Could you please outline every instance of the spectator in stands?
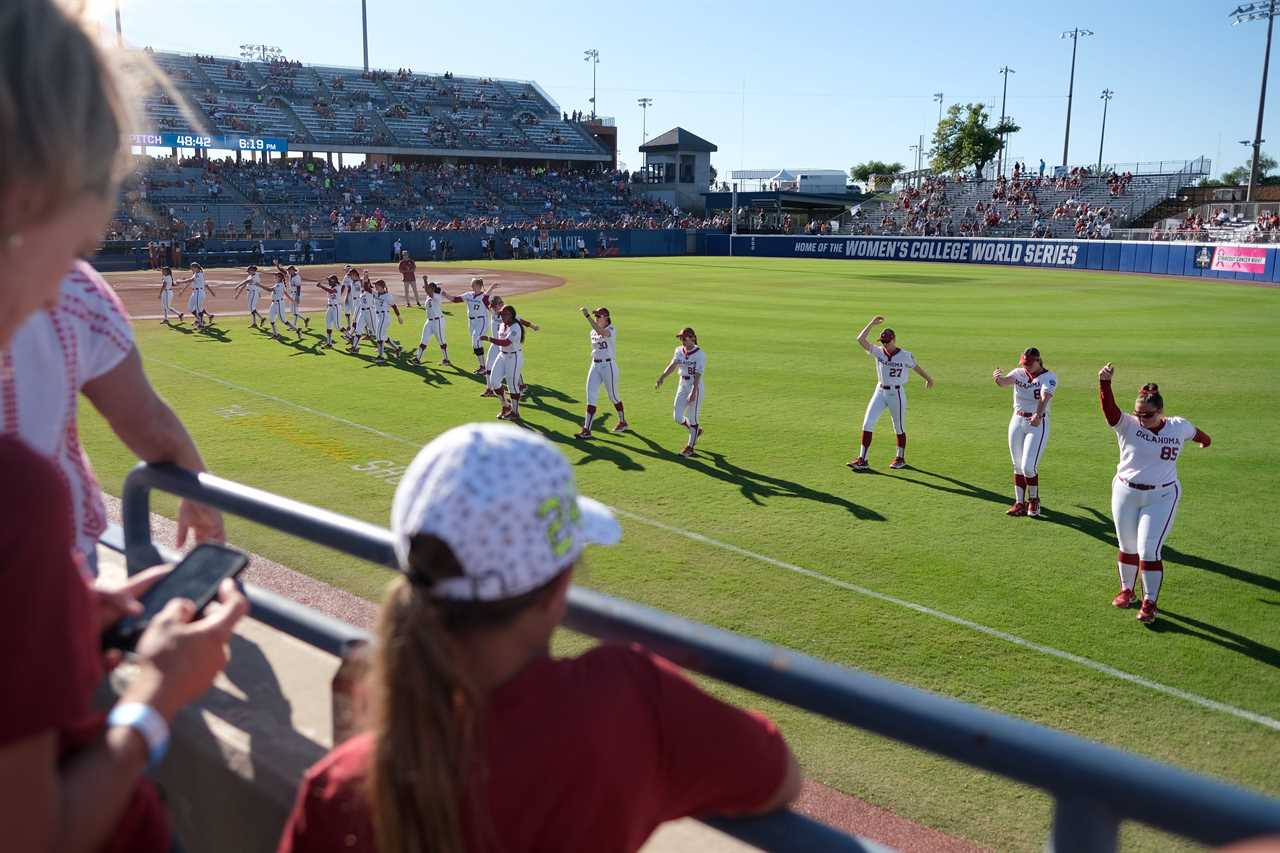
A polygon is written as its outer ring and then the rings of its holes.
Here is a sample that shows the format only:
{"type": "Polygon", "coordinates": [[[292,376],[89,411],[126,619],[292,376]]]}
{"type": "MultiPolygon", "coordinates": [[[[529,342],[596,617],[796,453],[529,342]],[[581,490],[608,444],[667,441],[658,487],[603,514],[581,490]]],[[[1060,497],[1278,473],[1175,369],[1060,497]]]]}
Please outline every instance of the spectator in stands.
{"type": "Polygon", "coordinates": [[[507,425],[473,424],[451,429],[421,450],[399,485],[392,507],[392,526],[403,575],[391,583],[380,616],[373,680],[374,726],[338,747],[306,774],[280,845],[281,853],[339,850],[361,853],[482,850],[637,850],[660,822],[688,815],[755,814],[783,807],[799,793],[800,771],[780,733],[769,720],[714,700],[685,678],[674,665],[636,646],[603,645],[575,658],[552,659],[549,638],[563,617],[573,569],[588,544],[615,544],[621,532],[605,506],[577,495],[571,466],[556,447],[539,435],[507,425]],[[477,525],[484,518],[501,519],[501,524],[477,525]]]}
{"type": "MultiPolygon", "coordinates": [[[[206,689],[225,662],[227,637],[247,604],[229,583],[206,617],[193,623],[190,602],[173,601],[151,625],[138,644],[138,671],[109,715],[95,713],[93,696],[105,664],[98,634],[123,615],[141,611],[135,598],[164,572],[149,572],[114,590],[88,585],[75,552],[72,497],[55,465],[9,430],[0,440],[0,511],[8,521],[0,527],[0,719],[0,817],[5,849],[167,852],[172,848],[168,825],[156,790],[141,778],[147,765],[163,756],[169,719],[206,689]]],[[[133,124],[125,103],[128,85],[116,76],[88,34],[88,26],[52,0],[5,0],[0,25],[0,151],[0,258],[7,272],[0,284],[0,349],[8,350],[32,313],[57,296],[63,274],[77,253],[96,244],[109,218],[127,150],[121,135],[133,124]]]]}

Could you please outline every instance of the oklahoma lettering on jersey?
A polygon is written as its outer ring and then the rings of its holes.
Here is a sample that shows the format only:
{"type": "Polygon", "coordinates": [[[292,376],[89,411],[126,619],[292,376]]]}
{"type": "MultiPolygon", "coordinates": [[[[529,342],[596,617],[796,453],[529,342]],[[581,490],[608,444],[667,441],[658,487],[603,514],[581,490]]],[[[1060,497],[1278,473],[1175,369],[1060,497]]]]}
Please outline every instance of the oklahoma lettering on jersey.
{"type": "Polygon", "coordinates": [[[500,352],[505,353],[517,353],[521,352],[521,346],[523,335],[523,328],[518,322],[511,326],[501,325],[496,336],[499,340],[508,340],[509,343],[500,347],[500,352]]]}
{"type": "Polygon", "coordinates": [[[285,294],[285,288],[286,286],[284,282],[277,280],[272,286],[272,290],[271,295],[272,301],[282,301],[285,294]]]}
{"type": "Polygon", "coordinates": [[[867,353],[876,360],[876,373],[879,385],[906,385],[908,378],[908,371],[915,366],[916,362],[912,353],[901,349],[895,351],[892,356],[887,355],[882,347],[874,347],[867,353]]]}
{"type": "Polygon", "coordinates": [[[374,301],[376,312],[379,316],[385,316],[390,313],[391,307],[394,303],[394,299],[389,291],[388,292],[374,295],[374,301]]]}
{"type": "Polygon", "coordinates": [[[338,307],[338,293],[336,289],[334,291],[326,293],[326,307],[338,307]]]}
{"type": "Polygon", "coordinates": [[[1117,475],[1127,481],[1144,485],[1160,486],[1177,480],[1176,461],[1185,443],[1193,438],[1197,431],[1194,425],[1181,417],[1168,417],[1157,432],[1146,428],[1132,415],[1124,412],[1113,428],[1117,435],[1120,453],[1117,475]]]}
{"type": "Polygon", "coordinates": [[[484,294],[476,294],[472,292],[467,292],[462,294],[461,298],[465,304],[469,320],[476,320],[484,318],[487,305],[487,299],[484,294]]]}
{"type": "Polygon", "coordinates": [[[440,296],[438,293],[429,293],[427,296],[427,320],[436,320],[441,319],[442,315],[440,296]]]}
{"type": "Polygon", "coordinates": [[[162,291],[167,292],[171,291],[173,284],[173,277],[170,275],[164,275],[162,278],[162,291]]]}
{"type": "Polygon", "coordinates": [[[193,274],[195,275],[191,284],[194,291],[202,291],[206,288],[205,274],[203,271],[199,271],[193,274]]]}
{"type": "MultiPolygon", "coordinates": [[[[1056,392],[1056,374],[1051,371],[1045,371],[1033,376],[1022,366],[1010,372],[1009,378],[1013,380],[1013,408],[1015,412],[1035,412],[1042,397],[1051,398],[1056,392]]],[[[1049,413],[1051,402],[1046,402],[1044,410],[1045,415],[1049,413]]]]}
{"type": "Polygon", "coordinates": [[[616,331],[611,323],[606,329],[611,333],[607,336],[601,335],[593,327],[590,333],[593,360],[611,359],[616,358],[615,350],[616,338],[616,331]]]}
{"type": "Polygon", "coordinates": [[[700,377],[705,373],[706,353],[699,347],[690,352],[686,352],[683,346],[679,346],[675,350],[673,357],[679,370],[682,382],[691,381],[695,377],[700,377]]]}

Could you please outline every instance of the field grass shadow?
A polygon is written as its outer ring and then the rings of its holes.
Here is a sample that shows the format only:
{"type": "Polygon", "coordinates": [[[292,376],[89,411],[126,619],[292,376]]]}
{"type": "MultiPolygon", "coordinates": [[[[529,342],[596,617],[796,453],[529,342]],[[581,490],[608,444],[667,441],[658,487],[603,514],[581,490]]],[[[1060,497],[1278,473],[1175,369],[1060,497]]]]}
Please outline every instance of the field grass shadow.
{"type": "Polygon", "coordinates": [[[1148,627],[1153,631],[1159,633],[1175,633],[1187,635],[1238,653],[1274,668],[1280,668],[1280,650],[1270,647],[1238,634],[1162,607],[1159,611],[1159,619],[1148,627]]]}
{"type": "Polygon", "coordinates": [[[232,339],[227,331],[220,328],[206,325],[203,329],[193,330],[193,334],[199,335],[207,342],[230,343],[232,339]]]}
{"type": "Polygon", "coordinates": [[[585,454],[576,464],[584,465],[597,460],[613,463],[620,471],[643,471],[646,467],[626,453],[608,444],[594,441],[582,441],[565,434],[529,421],[523,421],[526,427],[542,435],[552,442],[585,454]]]}

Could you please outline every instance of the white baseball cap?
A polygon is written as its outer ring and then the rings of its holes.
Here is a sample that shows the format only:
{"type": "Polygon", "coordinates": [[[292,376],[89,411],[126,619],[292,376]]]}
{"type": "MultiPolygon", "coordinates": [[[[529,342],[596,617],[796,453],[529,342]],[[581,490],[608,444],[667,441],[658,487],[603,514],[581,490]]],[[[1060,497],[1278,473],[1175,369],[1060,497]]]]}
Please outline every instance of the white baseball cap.
{"type": "Polygon", "coordinates": [[[391,526],[400,567],[407,572],[410,538],[421,533],[437,537],[450,547],[463,570],[463,577],[440,579],[432,586],[433,595],[454,600],[491,601],[516,597],[544,585],[578,559],[587,544],[615,545],[622,532],[610,509],[598,501],[578,495],[572,469],[563,455],[544,436],[507,424],[469,424],[446,431],[423,448],[410,465],[398,485],[391,510],[391,526]]]}

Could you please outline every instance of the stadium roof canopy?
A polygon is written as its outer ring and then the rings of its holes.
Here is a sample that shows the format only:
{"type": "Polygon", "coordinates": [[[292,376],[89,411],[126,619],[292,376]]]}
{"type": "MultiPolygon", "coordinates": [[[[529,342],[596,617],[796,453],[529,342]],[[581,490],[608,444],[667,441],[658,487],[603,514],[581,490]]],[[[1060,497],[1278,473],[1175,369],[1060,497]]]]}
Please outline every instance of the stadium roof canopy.
{"type": "Polygon", "coordinates": [[[658,136],[641,146],[639,150],[645,153],[671,151],[697,151],[714,152],[718,151],[718,146],[680,127],[676,127],[658,136]]]}

